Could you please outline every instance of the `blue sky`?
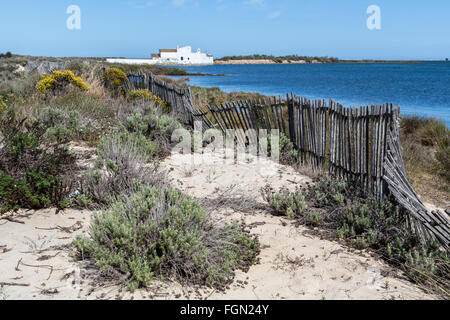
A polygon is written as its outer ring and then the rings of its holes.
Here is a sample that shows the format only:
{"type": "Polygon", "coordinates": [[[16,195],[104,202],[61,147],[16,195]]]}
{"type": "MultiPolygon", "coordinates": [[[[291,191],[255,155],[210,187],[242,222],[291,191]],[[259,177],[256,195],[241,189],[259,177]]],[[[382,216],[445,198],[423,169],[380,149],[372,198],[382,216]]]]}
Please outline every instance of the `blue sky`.
{"type": "Polygon", "coordinates": [[[441,59],[450,56],[450,1],[443,0],[228,0],[40,0],[2,0],[0,4],[0,52],[10,51],[21,54],[48,56],[147,57],[160,48],[171,48],[177,45],[187,45],[207,51],[216,56],[262,53],[278,55],[296,54],[300,55],[333,56],[348,59],[368,58],[373,59],[441,59]],[[81,30],[68,30],[66,26],[67,15],[66,10],[69,5],[78,5],[81,10],[81,30]],[[366,26],[368,16],[366,12],[368,5],[378,5],[381,9],[381,30],[368,30],[366,26]]]}

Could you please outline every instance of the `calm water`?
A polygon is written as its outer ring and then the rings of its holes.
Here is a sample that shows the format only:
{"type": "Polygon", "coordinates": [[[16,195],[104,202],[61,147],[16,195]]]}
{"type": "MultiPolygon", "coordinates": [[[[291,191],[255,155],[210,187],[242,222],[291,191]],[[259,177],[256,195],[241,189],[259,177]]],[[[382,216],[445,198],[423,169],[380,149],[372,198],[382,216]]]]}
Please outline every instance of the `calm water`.
{"type": "Polygon", "coordinates": [[[197,66],[183,67],[189,71],[216,74],[226,74],[226,77],[191,77],[190,84],[207,87],[218,87],[227,92],[237,91],[252,92],[257,92],[267,95],[284,95],[291,92],[314,99],[319,98],[331,98],[347,106],[355,106],[385,103],[389,102],[400,105],[403,114],[417,114],[423,116],[440,118],[450,126],[450,62],[423,62],[407,64],[360,64],[356,63],[334,64],[278,65],[227,65],[197,66]]]}

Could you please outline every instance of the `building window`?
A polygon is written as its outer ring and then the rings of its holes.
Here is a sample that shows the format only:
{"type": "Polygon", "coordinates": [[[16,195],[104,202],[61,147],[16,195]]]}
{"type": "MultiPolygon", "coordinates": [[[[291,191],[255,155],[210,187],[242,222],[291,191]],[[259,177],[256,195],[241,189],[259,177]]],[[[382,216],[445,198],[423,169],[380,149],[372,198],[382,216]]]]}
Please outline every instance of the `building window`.
{"type": "Polygon", "coordinates": [[[181,57],[181,61],[185,60],[184,59],[184,57],[181,57]]]}

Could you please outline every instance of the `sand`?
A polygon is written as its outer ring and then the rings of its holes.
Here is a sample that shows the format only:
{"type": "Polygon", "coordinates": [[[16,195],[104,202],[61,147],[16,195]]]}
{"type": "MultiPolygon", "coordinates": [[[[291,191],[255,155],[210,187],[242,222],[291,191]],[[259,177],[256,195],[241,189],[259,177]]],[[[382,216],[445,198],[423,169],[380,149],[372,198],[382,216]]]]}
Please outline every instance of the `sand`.
{"type": "Polygon", "coordinates": [[[217,207],[212,214],[219,219],[230,221],[234,219],[242,220],[251,227],[251,233],[259,236],[262,247],[259,264],[252,266],[247,274],[238,270],[235,280],[225,292],[218,292],[212,289],[185,286],[167,281],[154,281],[152,287],[131,293],[125,287],[114,282],[99,281],[99,272],[87,262],[76,262],[70,255],[70,243],[75,236],[87,232],[92,211],[69,209],[56,215],[54,209],[18,213],[13,216],[22,223],[0,220],[0,282],[25,284],[29,286],[15,286],[7,285],[0,289],[0,299],[221,299],[410,299],[433,299],[437,298],[423,292],[398,272],[368,252],[350,249],[337,242],[323,239],[306,227],[296,226],[289,219],[274,216],[266,209],[259,190],[268,183],[276,189],[285,186],[290,188],[312,181],[307,177],[286,166],[279,166],[268,160],[259,162],[250,156],[236,162],[224,163],[222,155],[207,154],[202,161],[193,162],[189,155],[174,154],[164,161],[161,167],[167,170],[172,184],[198,199],[213,198],[220,194],[238,198],[243,195],[251,196],[260,207],[253,210],[235,210],[225,206],[217,207]]]}

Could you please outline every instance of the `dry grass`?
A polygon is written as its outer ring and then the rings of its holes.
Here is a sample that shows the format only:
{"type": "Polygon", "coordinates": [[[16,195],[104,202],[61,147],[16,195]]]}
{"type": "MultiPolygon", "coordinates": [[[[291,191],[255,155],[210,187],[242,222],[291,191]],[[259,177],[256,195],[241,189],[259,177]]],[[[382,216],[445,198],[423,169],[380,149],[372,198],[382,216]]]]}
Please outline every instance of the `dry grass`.
{"type": "Polygon", "coordinates": [[[194,105],[197,108],[201,108],[207,105],[218,105],[224,103],[228,101],[235,101],[253,99],[262,99],[266,97],[258,93],[254,93],[238,92],[227,93],[223,91],[216,87],[212,88],[206,88],[193,86],[191,87],[194,105]]]}
{"type": "Polygon", "coordinates": [[[450,206],[450,199],[449,195],[450,187],[450,132],[444,122],[434,119],[421,118],[416,116],[403,117],[401,124],[401,135],[404,158],[409,180],[418,193],[426,200],[436,205],[446,208],[450,206]]]}

